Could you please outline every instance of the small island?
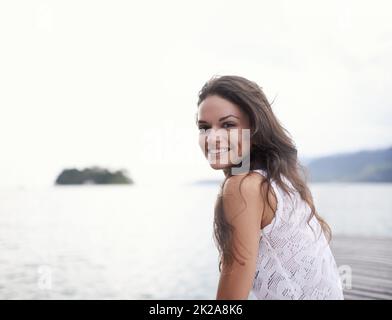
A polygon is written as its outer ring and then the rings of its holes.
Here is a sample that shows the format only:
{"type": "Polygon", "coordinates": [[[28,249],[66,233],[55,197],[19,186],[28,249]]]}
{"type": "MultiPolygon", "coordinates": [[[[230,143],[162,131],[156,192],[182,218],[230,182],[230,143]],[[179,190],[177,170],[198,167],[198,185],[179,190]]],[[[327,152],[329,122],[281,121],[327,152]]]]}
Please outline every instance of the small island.
{"type": "Polygon", "coordinates": [[[82,170],[79,170],[75,168],[68,169],[64,169],[60,174],[55,181],[55,185],[70,185],[93,184],[134,184],[133,180],[127,176],[126,170],[119,170],[112,172],[109,170],[96,166],[90,168],[86,168],[82,170]]]}

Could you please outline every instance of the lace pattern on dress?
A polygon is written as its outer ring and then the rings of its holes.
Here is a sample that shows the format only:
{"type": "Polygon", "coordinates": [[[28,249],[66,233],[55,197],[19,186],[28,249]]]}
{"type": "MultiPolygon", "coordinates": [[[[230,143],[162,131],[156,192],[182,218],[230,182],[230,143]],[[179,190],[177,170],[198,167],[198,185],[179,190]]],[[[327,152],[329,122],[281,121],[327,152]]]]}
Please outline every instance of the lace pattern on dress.
{"type": "MultiPolygon", "coordinates": [[[[316,217],[314,217],[307,223],[311,210],[309,206],[295,189],[291,198],[274,181],[270,181],[277,198],[277,208],[273,219],[270,224],[263,228],[260,232],[259,251],[252,291],[258,299],[343,299],[342,287],[336,263],[327,241],[316,217]]],[[[288,187],[292,188],[290,181],[282,175],[282,180],[288,187]]],[[[259,169],[254,171],[266,176],[266,171],[259,169]]]]}

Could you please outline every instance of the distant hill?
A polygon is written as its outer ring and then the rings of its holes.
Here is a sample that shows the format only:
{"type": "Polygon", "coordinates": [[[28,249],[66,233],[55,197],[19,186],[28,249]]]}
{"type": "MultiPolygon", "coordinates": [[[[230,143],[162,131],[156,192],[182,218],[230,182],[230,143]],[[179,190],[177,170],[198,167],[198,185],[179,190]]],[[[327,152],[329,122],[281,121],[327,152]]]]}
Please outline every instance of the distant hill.
{"type": "Polygon", "coordinates": [[[55,184],[60,185],[69,185],[92,184],[133,184],[132,179],[127,176],[125,170],[120,170],[113,172],[106,169],[95,166],[91,168],[87,168],[80,170],[74,168],[70,169],[64,169],[56,179],[55,184]]]}
{"type": "Polygon", "coordinates": [[[392,147],[386,149],[362,151],[350,153],[344,153],[317,158],[310,161],[306,166],[309,171],[309,181],[312,182],[368,182],[392,182],[392,147]]]}
{"type": "Polygon", "coordinates": [[[317,157],[309,157],[299,156],[299,160],[301,164],[302,165],[306,166],[317,157]]]}

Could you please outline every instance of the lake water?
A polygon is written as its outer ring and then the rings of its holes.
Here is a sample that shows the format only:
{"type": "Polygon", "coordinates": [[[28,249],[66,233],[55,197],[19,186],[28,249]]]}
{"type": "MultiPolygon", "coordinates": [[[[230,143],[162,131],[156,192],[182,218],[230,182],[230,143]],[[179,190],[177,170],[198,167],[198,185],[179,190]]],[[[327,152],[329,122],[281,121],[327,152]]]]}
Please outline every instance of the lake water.
{"type": "MultiPolygon", "coordinates": [[[[128,186],[76,186],[25,188],[0,188],[0,299],[215,299],[216,290],[219,277],[218,266],[218,252],[212,237],[213,208],[218,190],[218,185],[201,186],[197,185],[152,187],[147,185],[128,186]]],[[[392,236],[392,184],[356,184],[310,184],[317,210],[330,224],[335,234],[378,236],[392,236]]]]}

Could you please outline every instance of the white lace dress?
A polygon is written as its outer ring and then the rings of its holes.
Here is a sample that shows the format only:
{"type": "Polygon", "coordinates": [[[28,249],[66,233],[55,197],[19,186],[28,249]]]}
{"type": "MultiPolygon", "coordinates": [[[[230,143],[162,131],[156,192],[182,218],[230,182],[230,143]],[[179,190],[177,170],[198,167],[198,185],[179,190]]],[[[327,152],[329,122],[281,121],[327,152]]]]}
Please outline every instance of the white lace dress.
{"type": "MultiPolygon", "coordinates": [[[[292,195],[293,201],[273,180],[271,184],[276,194],[277,200],[277,209],[272,222],[261,230],[258,260],[251,294],[258,299],[320,299],[339,300],[343,299],[342,285],[336,263],[324,234],[319,237],[320,225],[314,216],[310,222],[316,233],[316,237],[307,222],[311,210],[308,204],[302,200],[298,192],[294,191],[292,195]]],[[[293,189],[293,187],[289,180],[282,175],[283,182],[293,189]]],[[[266,176],[266,172],[260,169],[254,171],[266,176]]]]}

